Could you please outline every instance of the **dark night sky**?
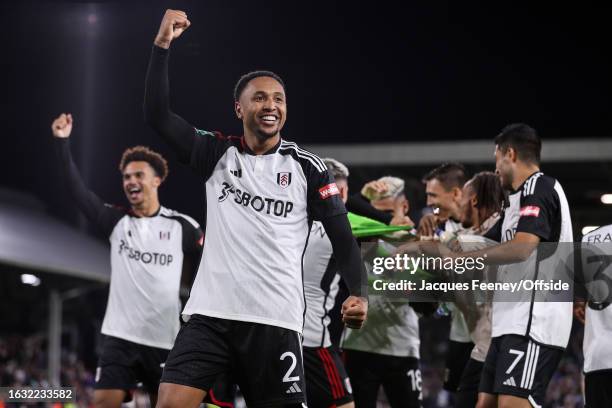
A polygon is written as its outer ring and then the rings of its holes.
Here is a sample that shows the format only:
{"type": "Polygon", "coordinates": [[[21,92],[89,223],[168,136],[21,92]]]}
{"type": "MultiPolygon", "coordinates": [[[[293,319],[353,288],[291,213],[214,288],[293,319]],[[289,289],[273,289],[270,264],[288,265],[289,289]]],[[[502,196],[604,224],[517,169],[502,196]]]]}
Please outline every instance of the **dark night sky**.
{"type": "MultiPolygon", "coordinates": [[[[525,121],[536,127],[544,138],[608,137],[612,63],[609,58],[609,10],[556,4],[552,7],[493,1],[486,5],[467,5],[463,2],[417,2],[399,7],[399,2],[377,2],[207,1],[194,2],[2,3],[0,22],[6,35],[0,69],[3,77],[0,117],[3,132],[0,186],[30,192],[45,201],[52,212],[74,220],[74,212],[61,187],[51,148],[50,122],[62,110],[74,113],[73,152],[90,187],[111,202],[123,202],[117,165],[122,149],[135,144],[147,144],[173,157],[158,138],[142,122],[143,81],[150,49],[165,7],[185,9],[193,25],[173,46],[171,62],[171,91],[174,110],[199,127],[237,134],[242,128],[233,115],[231,94],[234,83],[243,72],[262,68],[277,71],[288,85],[289,120],[283,137],[302,143],[336,143],[491,138],[508,122],[525,121]]],[[[161,195],[164,205],[198,216],[204,189],[191,174],[171,161],[171,176],[161,195]]]]}

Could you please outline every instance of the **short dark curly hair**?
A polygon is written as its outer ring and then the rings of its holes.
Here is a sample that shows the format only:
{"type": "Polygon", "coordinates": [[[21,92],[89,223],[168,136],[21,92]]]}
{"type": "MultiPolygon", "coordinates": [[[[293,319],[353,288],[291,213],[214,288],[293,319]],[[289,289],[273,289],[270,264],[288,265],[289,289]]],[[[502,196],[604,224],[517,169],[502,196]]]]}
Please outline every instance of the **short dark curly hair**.
{"type": "Polygon", "coordinates": [[[119,170],[123,173],[126,167],[130,162],[139,161],[147,162],[154,170],[156,175],[161,178],[162,183],[165,180],[168,174],[168,165],[166,159],[158,153],[145,146],[135,146],[124,150],[119,166],[119,170]]]}
{"type": "Polygon", "coordinates": [[[286,94],[286,88],[283,80],[275,73],[271,71],[261,70],[257,70],[245,74],[239,79],[234,88],[234,100],[238,101],[242,93],[246,87],[249,82],[254,79],[260,77],[270,77],[274,79],[280,83],[286,94]]]}
{"type": "Polygon", "coordinates": [[[484,210],[491,214],[502,211],[506,198],[499,177],[493,172],[484,171],[476,174],[468,181],[469,185],[477,197],[477,201],[476,208],[484,210]]]}

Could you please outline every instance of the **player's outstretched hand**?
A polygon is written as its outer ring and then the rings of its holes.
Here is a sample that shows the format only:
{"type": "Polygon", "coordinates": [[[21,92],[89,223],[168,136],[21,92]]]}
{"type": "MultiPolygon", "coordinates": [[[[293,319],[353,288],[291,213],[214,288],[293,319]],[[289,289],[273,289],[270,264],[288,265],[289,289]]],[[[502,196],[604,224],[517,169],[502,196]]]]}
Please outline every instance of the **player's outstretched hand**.
{"type": "Polygon", "coordinates": [[[433,214],[427,214],[422,217],[419,223],[418,228],[418,232],[420,236],[425,237],[433,237],[438,226],[439,222],[438,216],[433,214]]]}
{"type": "Polygon", "coordinates": [[[362,187],[361,192],[362,195],[369,200],[373,200],[379,198],[381,194],[385,193],[389,188],[387,184],[383,181],[374,180],[367,183],[362,187]]]}
{"type": "Polygon", "coordinates": [[[389,225],[396,226],[407,226],[414,227],[414,222],[407,216],[403,214],[395,214],[389,223],[389,225]]]}
{"type": "Polygon", "coordinates": [[[62,113],[61,115],[54,120],[51,127],[54,136],[60,138],[68,138],[71,133],[73,123],[73,119],[71,114],[62,113]]]}
{"type": "Polygon", "coordinates": [[[191,24],[187,17],[187,15],[184,11],[167,9],[164,15],[157,35],[154,42],[158,46],[162,48],[168,49],[172,41],[180,36],[191,24]]]}
{"type": "Polygon", "coordinates": [[[342,320],[347,327],[353,329],[360,329],[363,325],[367,317],[368,303],[365,298],[354,296],[349,296],[344,302],[342,306],[342,320]]]}

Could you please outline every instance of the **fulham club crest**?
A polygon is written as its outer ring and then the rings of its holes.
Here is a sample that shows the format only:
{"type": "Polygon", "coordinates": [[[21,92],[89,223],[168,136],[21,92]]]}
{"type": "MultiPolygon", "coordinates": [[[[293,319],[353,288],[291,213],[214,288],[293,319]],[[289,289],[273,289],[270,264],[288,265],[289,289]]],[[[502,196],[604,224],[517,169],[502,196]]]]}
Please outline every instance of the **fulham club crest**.
{"type": "Polygon", "coordinates": [[[285,188],[289,186],[291,182],[291,172],[281,172],[277,173],[277,183],[281,188],[285,188]]]}

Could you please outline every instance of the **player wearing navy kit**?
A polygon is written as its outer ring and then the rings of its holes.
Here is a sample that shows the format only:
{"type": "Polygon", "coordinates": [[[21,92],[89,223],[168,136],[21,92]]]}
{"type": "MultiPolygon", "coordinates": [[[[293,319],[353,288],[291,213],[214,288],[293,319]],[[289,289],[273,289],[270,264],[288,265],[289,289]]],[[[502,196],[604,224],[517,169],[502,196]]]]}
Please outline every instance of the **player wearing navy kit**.
{"type": "Polygon", "coordinates": [[[258,71],[243,76],[234,88],[235,114],[243,123],[244,137],[226,137],[217,132],[198,130],[169,109],[168,61],[170,44],[191,25],[184,11],[167,10],[154,43],[147,74],[145,97],[145,119],[176,152],[180,160],[193,168],[206,187],[206,237],[201,263],[183,314],[188,321],[179,334],[166,364],[160,385],[158,407],[197,407],[211,385],[222,376],[227,375],[240,386],[249,407],[303,406],[305,388],[301,338],[305,309],[302,260],[313,219],[321,222],[331,242],[339,270],[351,294],[343,305],[343,319],[348,326],[359,328],[365,319],[367,308],[364,289],[364,271],[358,246],[352,235],[345,208],[333,178],[320,158],[281,137],[280,132],[286,120],[287,109],[284,82],[270,71],[258,71]]]}
{"type": "Polygon", "coordinates": [[[154,405],[163,365],[178,333],[180,324],[180,306],[179,291],[183,266],[188,264],[197,265],[201,252],[203,236],[198,224],[187,216],[161,206],[158,197],[158,189],[168,173],[166,161],[163,157],[145,147],[139,146],[125,150],[119,166],[123,179],[123,189],[130,205],[129,209],[107,205],[95,194],[86,188],[71,157],[69,142],[73,121],[71,114],[62,114],[51,124],[63,176],[75,202],[88,219],[109,237],[111,248],[111,276],[109,298],[101,331],[105,338],[96,373],[94,399],[96,407],[119,407],[131,390],[135,389],[138,382],[142,382],[154,405]]]}

